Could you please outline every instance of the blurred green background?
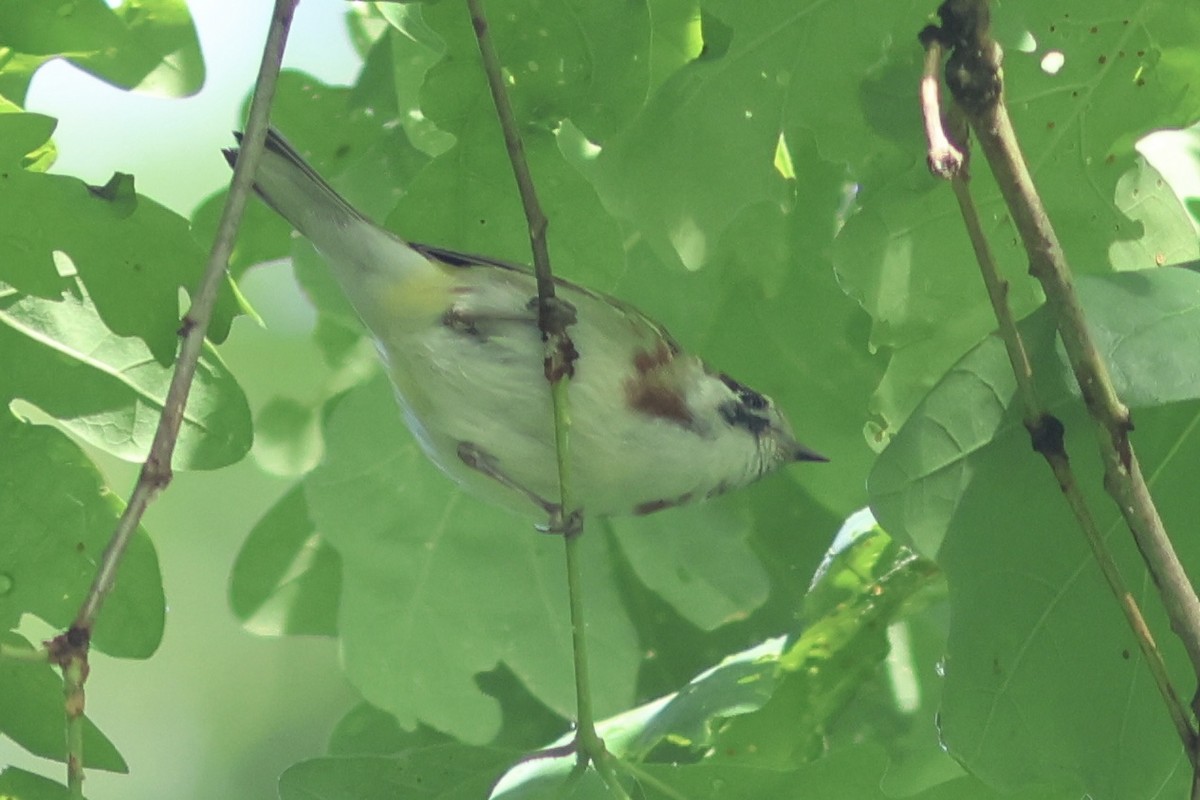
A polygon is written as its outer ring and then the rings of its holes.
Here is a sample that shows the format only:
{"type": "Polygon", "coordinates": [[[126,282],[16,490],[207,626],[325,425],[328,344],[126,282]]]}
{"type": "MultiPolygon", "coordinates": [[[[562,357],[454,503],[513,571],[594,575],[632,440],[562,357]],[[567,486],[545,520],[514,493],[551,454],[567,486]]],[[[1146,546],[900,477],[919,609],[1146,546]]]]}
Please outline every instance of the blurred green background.
{"type": "MultiPolygon", "coordinates": [[[[356,699],[339,672],[336,644],[329,639],[260,639],[244,631],[228,609],[227,582],[234,557],[247,532],[245,520],[257,518],[284,491],[287,481],[269,477],[250,460],[220,471],[180,473],[150,509],[144,522],[158,547],[169,609],[163,646],[145,662],[116,660],[93,652],[87,711],[116,744],[131,767],[128,776],[89,771],[85,790],[90,798],[274,798],[277,774],[295,761],[321,754],[332,725],[356,699]]],[[[58,60],[39,70],[29,93],[28,109],[56,117],[59,158],[53,170],[102,185],[115,170],[135,175],[138,190],[187,217],[203,198],[225,185],[230,174],[219,149],[232,143],[231,130],[240,127],[238,115],[255,76],[273,3],[201,0],[190,3],[206,62],[207,80],[199,94],[179,101],[117,90],[58,60]]],[[[307,335],[312,313],[296,289],[287,264],[275,264],[252,271],[241,285],[266,325],[241,317],[222,352],[257,410],[274,394],[304,397],[317,389],[313,368],[319,365],[307,335]],[[271,352],[272,374],[256,374],[248,366],[263,363],[262,352],[271,352]]],[[[284,64],[331,83],[350,83],[360,64],[347,39],[344,16],[350,4],[336,0],[306,0],[297,12],[284,64]]],[[[64,780],[62,767],[31,756],[0,738],[0,765],[15,765],[64,780]]],[[[136,467],[91,450],[116,493],[126,497],[136,478],[136,467]]],[[[31,635],[45,637],[50,631],[30,629],[31,635]]]]}

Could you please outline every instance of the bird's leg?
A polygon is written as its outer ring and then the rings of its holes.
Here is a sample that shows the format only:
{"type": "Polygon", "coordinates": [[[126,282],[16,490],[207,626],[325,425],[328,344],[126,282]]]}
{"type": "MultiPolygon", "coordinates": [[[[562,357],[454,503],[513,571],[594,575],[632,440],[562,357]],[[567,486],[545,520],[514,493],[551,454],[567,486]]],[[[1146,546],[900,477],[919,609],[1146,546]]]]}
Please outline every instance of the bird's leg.
{"type": "Polygon", "coordinates": [[[576,509],[564,517],[560,505],[554,504],[549,513],[548,524],[535,526],[541,532],[552,534],[560,534],[566,537],[572,537],[580,534],[583,530],[582,510],[576,509]]]}
{"type": "Polygon", "coordinates": [[[582,530],[580,512],[576,511],[564,516],[560,505],[547,500],[517,482],[500,469],[497,459],[471,442],[460,442],[456,450],[461,461],[470,468],[523,495],[540,508],[549,516],[548,524],[536,526],[539,531],[567,536],[575,535],[582,530]]]}

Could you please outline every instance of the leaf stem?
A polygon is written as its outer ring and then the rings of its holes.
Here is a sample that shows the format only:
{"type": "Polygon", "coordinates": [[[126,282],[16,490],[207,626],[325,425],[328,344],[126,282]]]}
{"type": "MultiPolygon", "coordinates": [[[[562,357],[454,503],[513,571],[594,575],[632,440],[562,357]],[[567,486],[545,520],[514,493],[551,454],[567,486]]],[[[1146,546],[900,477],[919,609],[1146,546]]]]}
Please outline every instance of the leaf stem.
{"type": "MultiPolygon", "coordinates": [[[[954,47],[946,68],[947,81],[994,174],[1030,260],[1030,272],[1041,283],[1088,412],[1094,420],[1105,472],[1104,486],[1121,511],[1158,590],[1173,630],[1182,641],[1200,681],[1200,601],[1183,569],[1149,493],[1128,434],[1133,428],[1128,408],[1121,403],[1088,328],[1065,256],[1025,164],[1004,101],[1001,48],[990,38],[986,0],[949,0],[939,8],[943,27],[923,31],[921,40],[954,47]]],[[[1133,631],[1195,771],[1199,766],[1196,728],[1170,682],[1161,655],[1132,595],[1127,591],[1076,484],[1063,443],[1062,423],[1042,410],[1033,389],[1028,359],[1007,305],[1007,284],[1001,279],[982,233],[964,175],[960,173],[952,182],[978,258],[1022,396],[1026,423],[1037,450],[1046,457],[1092,548],[1094,554],[1133,631]]],[[[1195,715],[1200,696],[1191,703],[1195,715]]]]}

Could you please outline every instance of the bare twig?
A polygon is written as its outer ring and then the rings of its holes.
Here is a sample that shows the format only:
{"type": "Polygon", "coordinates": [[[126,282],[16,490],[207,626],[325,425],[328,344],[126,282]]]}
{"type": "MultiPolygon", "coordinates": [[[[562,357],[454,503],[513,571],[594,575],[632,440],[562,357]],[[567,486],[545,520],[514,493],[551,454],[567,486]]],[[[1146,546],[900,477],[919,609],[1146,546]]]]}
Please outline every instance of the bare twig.
{"type": "Polygon", "coordinates": [[[79,800],[83,798],[84,765],[83,760],[83,748],[85,692],[84,687],[89,669],[86,652],[72,654],[63,666],[64,680],[64,700],[67,724],[67,766],[69,795],[74,799],[79,800]]]}
{"type": "MultiPolygon", "coordinates": [[[[82,725],[86,657],[92,629],[115,580],[125,552],[149,504],[172,480],[171,462],[187,400],[215,302],[225,273],[267,130],[269,111],[296,0],[276,0],[242,148],[243,157],[239,160],[205,270],[180,329],[182,343],[153,442],[128,503],[101,558],[91,586],[69,631],[56,638],[49,649],[57,662],[63,665],[68,687],[68,721],[82,725]]],[[[71,751],[68,755],[69,777],[73,793],[82,782],[82,734],[70,737],[71,751]]]]}
{"type": "Polygon", "coordinates": [[[964,153],[951,142],[942,123],[941,114],[939,71],[943,49],[942,44],[933,37],[926,43],[926,54],[920,86],[920,99],[927,143],[927,165],[934,175],[943,179],[951,179],[964,167],[964,153]]]}
{"type": "Polygon", "coordinates": [[[157,430],[131,498],[103,555],[92,585],[72,627],[89,633],[114,582],[123,554],[148,505],[172,479],[171,462],[183,414],[211,316],[233,246],[266,134],[270,105],[296,0],[277,0],[261,64],[239,160],[201,282],[193,296],[193,302],[181,324],[182,343],[157,430]]]}
{"type": "MultiPolygon", "coordinates": [[[[942,17],[941,40],[955,47],[946,69],[947,80],[987,158],[1030,259],[1030,273],[1040,281],[1088,411],[1095,422],[1105,474],[1104,486],[1122,513],[1156,585],[1173,630],[1184,645],[1200,682],[1200,602],[1170,541],[1151,497],[1128,435],[1133,428],[1129,412],[1117,396],[1106,366],[1089,332],[1066,259],[1021,154],[1003,99],[1000,47],[990,37],[986,2],[979,0],[949,0],[938,10],[942,17]]],[[[1127,591],[1114,589],[1145,653],[1152,652],[1148,662],[1166,702],[1194,766],[1198,764],[1195,725],[1187,719],[1167,678],[1151,636],[1127,591]]],[[[1055,468],[1056,459],[1067,466],[1060,425],[1038,447],[1055,468]]],[[[1098,559],[1108,579],[1111,559],[1106,550],[1098,559]]],[[[1199,695],[1192,702],[1193,715],[1198,712],[1199,695]]],[[[1037,427],[1031,427],[1038,445],[1037,427]]],[[[1014,363],[1019,379],[1022,369],[1014,363]]]]}
{"type": "MultiPolygon", "coordinates": [[[[930,170],[936,175],[950,180],[977,260],[1017,384],[1024,424],[1030,434],[1034,449],[1045,458],[1087,541],[1111,592],[1117,600],[1137,642],[1187,752],[1192,753],[1197,734],[1184,705],[1170,680],[1164,661],[1136,600],[1126,587],[1115,562],[1102,536],[1074,475],[1065,446],[1062,422],[1045,411],[1037,396],[1028,354],[1008,301],[1008,283],[1001,276],[983,229],[970,189],[969,172],[963,168],[948,176],[937,168],[931,159],[930,170]]],[[[940,118],[933,122],[926,116],[926,128],[937,128],[941,139],[947,141],[940,118]]],[[[938,106],[922,101],[925,114],[938,106]]],[[[954,138],[965,144],[967,137],[956,130],[954,138]]],[[[928,51],[942,50],[935,41],[928,51]]],[[[956,123],[963,120],[952,109],[956,123]]],[[[959,156],[968,156],[964,148],[959,156]]]]}
{"type": "Polygon", "coordinates": [[[581,577],[580,535],[583,529],[583,516],[574,510],[570,497],[568,438],[570,425],[567,389],[577,355],[566,329],[575,321],[575,309],[556,296],[546,241],[547,220],[539,204],[515,117],[504,84],[502,67],[492,41],[481,0],[467,0],[483,64],[528,223],[538,292],[539,327],[545,342],[544,374],[549,383],[553,403],[557,464],[560,487],[559,520],[551,520],[550,529],[558,528],[564,535],[577,697],[577,729],[574,745],[577,758],[576,771],[584,770],[591,762],[614,797],[627,798],[611,763],[612,758],[596,731],[591,695],[581,577]]]}
{"type": "Polygon", "coordinates": [[[539,203],[515,117],[504,83],[503,70],[493,43],[480,0],[467,0],[481,56],[528,224],[539,302],[539,326],[546,336],[565,335],[565,328],[574,322],[574,310],[562,300],[556,308],[556,295],[546,239],[548,221],[539,203]]]}
{"type": "Polygon", "coordinates": [[[49,652],[46,648],[32,649],[25,647],[14,646],[0,643],[0,659],[36,663],[51,663],[51,658],[49,652]]]}

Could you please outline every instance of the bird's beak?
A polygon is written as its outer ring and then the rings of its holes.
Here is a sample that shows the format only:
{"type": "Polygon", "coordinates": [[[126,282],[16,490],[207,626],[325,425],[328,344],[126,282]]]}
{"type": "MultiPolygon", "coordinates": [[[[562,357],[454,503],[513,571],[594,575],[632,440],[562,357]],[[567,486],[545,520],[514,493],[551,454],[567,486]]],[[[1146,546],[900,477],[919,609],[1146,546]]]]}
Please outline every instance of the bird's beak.
{"type": "Polygon", "coordinates": [[[794,442],[790,456],[791,460],[797,462],[829,462],[828,458],[798,442],[794,442]]]}

